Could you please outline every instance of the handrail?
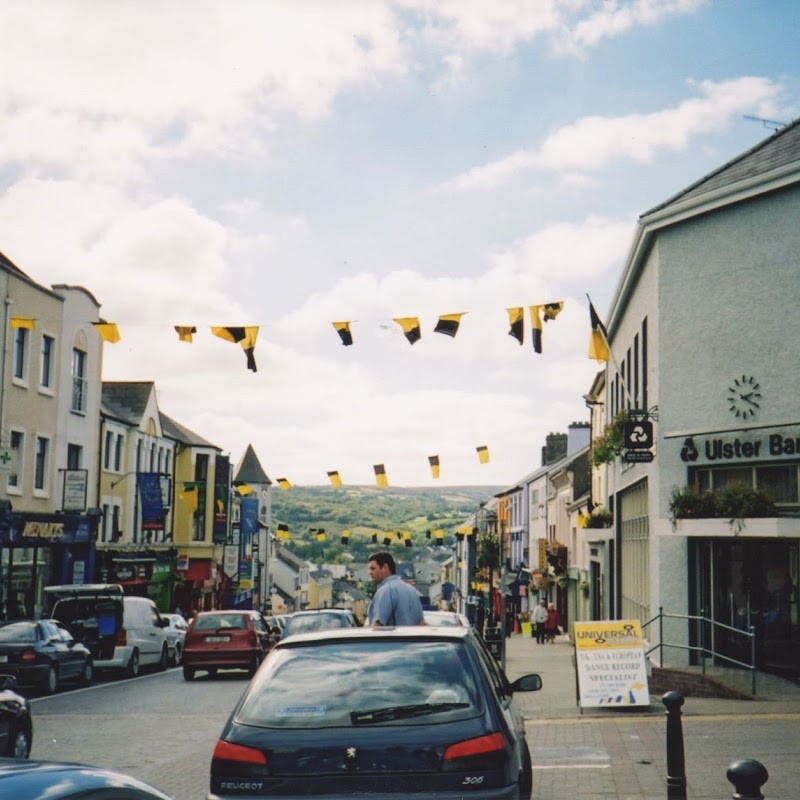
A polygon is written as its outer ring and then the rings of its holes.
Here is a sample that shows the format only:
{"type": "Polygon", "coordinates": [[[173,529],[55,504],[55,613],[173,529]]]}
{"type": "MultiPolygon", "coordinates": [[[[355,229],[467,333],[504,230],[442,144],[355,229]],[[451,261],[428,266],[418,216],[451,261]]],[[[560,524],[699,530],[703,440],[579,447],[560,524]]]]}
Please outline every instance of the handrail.
{"type": "Polygon", "coordinates": [[[706,658],[710,656],[714,660],[722,660],[730,664],[750,670],[751,674],[751,690],[754,697],[756,693],[756,635],[754,625],[748,631],[736,628],[704,616],[702,609],[699,615],[665,613],[660,605],[658,614],[646,622],[642,624],[642,632],[653,623],[659,621],[659,641],[644,652],[646,657],[655,650],[659,650],[659,663],[663,665],[663,649],[670,648],[699,653],[701,658],[702,674],[706,673],[706,658]],[[715,644],[716,638],[713,634],[718,629],[741,635],[750,642],[750,663],[744,662],[716,651],[715,644]],[[664,642],[663,623],[664,619],[684,620],[691,623],[699,623],[699,645],[688,645],[664,642]],[[709,623],[712,629],[711,644],[710,650],[706,645],[705,623],[709,623]]]}

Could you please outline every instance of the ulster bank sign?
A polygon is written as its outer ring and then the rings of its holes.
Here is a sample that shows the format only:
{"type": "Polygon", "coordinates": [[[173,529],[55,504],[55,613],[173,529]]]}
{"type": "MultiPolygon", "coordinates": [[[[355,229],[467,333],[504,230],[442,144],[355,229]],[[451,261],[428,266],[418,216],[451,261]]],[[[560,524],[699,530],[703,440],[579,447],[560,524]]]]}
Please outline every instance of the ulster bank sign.
{"type": "Polygon", "coordinates": [[[756,432],[733,435],[693,435],[684,439],[680,454],[683,461],[689,463],[708,463],[762,461],[780,460],[786,458],[797,458],[800,454],[800,436],[788,434],[786,430],[773,429],[773,431],[756,432]]]}

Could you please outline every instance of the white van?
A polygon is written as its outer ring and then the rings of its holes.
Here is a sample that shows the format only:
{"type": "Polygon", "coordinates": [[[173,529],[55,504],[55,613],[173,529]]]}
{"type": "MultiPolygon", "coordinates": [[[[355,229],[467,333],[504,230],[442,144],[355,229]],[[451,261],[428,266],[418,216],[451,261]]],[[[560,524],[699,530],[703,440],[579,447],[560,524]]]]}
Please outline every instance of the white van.
{"type": "Polygon", "coordinates": [[[55,599],[50,616],[67,628],[75,639],[82,642],[92,653],[94,668],[98,670],[120,670],[130,677],[138,675],[141,667],[150,665],[162,670],[166,668],[168,660],[168,645],[163,622],[154,602],[148,598],[125,595],[121,586],[116,584],[83,584],[45,587],[45,592],[55,599]]]}

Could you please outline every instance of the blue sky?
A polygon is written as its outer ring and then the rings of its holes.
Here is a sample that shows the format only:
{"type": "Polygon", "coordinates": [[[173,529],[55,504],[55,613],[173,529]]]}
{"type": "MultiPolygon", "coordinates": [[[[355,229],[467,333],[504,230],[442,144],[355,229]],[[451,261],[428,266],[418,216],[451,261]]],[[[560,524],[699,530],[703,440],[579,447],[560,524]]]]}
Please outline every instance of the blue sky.
{"type": "Polygon", "coordinates": [[[0,249],[37,282],[85,285],[99,300],[104,318],[119,324],[123,341],[105,347],[105,380],[155,380],[163,410],[237,458],[251,442],[269,475],[301,484],[326,484],[328,470],[338,470],[346,484],[373,483],[373,464],[383,463],[392,485],[434,485],[426,458],[437,453],[442,463],[440,484],[509,484],[537,467],[545,435],[588,417],[583,398],[598,368],[588,357],[587,292],[602,315],[610,302],[640,215],[772,132],[746,115],[787,122],[800,114],[796,3],[686,0],[501,0],[491,3],[463,0],[296,0],[292,2],[4,2],[0,4],[5,43],[0,56],[0,249]],[[522,348],[509,335],[506,308],[564,300],[564,311],[544,331],[543,354],[532,352],[528,320],[522,348]],[[247,371],[240,348],[210,335],[211,325],[259,325],[256,374],[247,371]],[[466,312],[455,340],[432,332],[439,314],[466,312]],[[420,316],[423,338],[411,347],[392,318],[420,316]],[[331,322],[351,319],[355,345],[342,348],[331,322]],[[176,323],[198,326],[193,345],[177,342],[176,323]],[[488,445],[491,462],[479,464],[475,447],[488,445]]]}

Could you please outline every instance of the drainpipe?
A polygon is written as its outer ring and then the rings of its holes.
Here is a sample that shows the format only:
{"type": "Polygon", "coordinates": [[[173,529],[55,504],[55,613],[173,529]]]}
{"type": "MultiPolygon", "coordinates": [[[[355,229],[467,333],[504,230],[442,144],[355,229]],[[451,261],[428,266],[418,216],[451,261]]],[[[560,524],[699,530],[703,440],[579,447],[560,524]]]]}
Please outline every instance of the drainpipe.
{"type": "Polygon", "coordinates": [[[13,301],[9,296],[5,296],[3,334],[4,338],[2,356],[2,378],[0,378],[0,430],[4,430],[4,413],[6,385],[5,387],[7,352],[9,312],[9,308],[13,301]]]}

